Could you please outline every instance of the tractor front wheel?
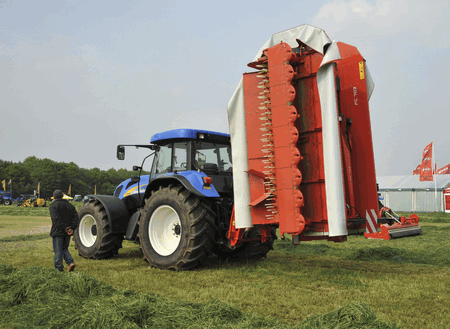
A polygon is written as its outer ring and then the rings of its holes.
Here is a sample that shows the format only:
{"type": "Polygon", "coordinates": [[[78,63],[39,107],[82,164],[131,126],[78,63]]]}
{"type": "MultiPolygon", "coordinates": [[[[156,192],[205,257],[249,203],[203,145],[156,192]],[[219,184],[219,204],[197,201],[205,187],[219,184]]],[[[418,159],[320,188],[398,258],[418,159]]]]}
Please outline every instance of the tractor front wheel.
{"type": "Polygon", "coordinates": [[[213,223],[213,215],[205,200],[197,197],[181,186],[173,185],[167,187],[162,187],[157,191],[153,192],[152,196],[146,200],[146,204],[142,211],[139,227],[139,235],[140,245],[144,255],[144,259],[152,266],[162,269],[185,270],[191,269],[199,265],[210,255],[214,233],[210,223],[213,223]]]}
{"type": "Polygon", "coordinates": [[[104,259],[112,257],[118,254],[118,250],[122,247],[123,236],[116,234],[110,232],[110,229],[107,215],[104,207],[99,201],[93,200],[81,207],[78,213],[80,220],[79,224],[74,233],[75,247],[78,251],[79,255],[85,258],[96,259],[104,259]]]}

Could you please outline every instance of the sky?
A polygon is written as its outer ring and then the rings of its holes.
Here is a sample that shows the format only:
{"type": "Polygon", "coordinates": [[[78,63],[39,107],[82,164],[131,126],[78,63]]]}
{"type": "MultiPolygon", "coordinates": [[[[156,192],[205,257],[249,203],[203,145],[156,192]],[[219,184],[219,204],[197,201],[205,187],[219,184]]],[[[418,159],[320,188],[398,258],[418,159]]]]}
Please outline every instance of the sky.
{"type": "Polygon", "coordinates": [[[194,128],[228,132],[227,105],[243,73],[251,70],[246,66],[255,56],[260,47],[275,33],[304,24],[310,24],[324,30],[331,39],[356,46],[366,61],[376,85],[370,103],[373,143],[377,176],[410,174],[420,163],[423,149],[434,140],[438,169],[450,163],[449,123],[450,92],[448,86],[450,71],[450,6],[448,1],[423,0],[403,1],[338,0],[332,1],[226,1],[144,1],[0,0],[0,159],[15,162],[23,161],[28,157],[46,158],[59,162],[73,162],[82,168],[119,169],[139,165],[148,151],[127,148],[126,161],[116,160],[116,145],[121,144],[147,144],[154,133],[177,128],[194,128]]]}

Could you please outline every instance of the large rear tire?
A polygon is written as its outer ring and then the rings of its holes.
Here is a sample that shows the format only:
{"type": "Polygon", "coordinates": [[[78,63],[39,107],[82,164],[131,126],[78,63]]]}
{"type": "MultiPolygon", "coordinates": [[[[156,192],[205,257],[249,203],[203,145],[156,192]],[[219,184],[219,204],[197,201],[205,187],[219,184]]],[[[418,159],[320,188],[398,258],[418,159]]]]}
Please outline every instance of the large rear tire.
{"type": "Polygon", "coordinates": [[[80,221],[78,226],[74,233],[75,247],[78,251],[79,255],[85,258],[94,259],[103,259],[110,258],[118,254],[118,250],[122,247],[123,236],[116,234],[110,232],[110,229],[107,215],[105,209],[101,203],[95,199],[80,208],[78,213],[80,221]]]}
{"type": "Polygon", "coordinates": [[[4,205],[11,205],[12,203],[13,202],[9,199],[6,199],[3,201],[4,205]]]}
{"type": "Polygon", "coordinates": [[[162,187],[157,191],[153,192],[152,196],[146,200],[146,204],[142,211],[141,218],[139,222],[139,239],[144,258],[150,265],[160,269],[185,270],[194,268],[202,264],[211,253],[212,243],[214,236],[212,225],[213,221],[213,215],[205,200],[198,197],[186,190],[183,186],[172,185],[168,187],[162,187]]]}

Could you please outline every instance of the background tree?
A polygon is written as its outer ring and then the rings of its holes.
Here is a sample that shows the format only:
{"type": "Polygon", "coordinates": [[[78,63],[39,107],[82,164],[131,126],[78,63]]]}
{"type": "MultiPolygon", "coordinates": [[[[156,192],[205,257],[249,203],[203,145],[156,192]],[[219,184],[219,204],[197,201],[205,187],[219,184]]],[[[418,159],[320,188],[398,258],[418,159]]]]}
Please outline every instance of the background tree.
{"type": "Polygon", "coordinates": [[[31,184],[31,180],[29,174],[24,167],[22,163],[13,163],[4,168],[3,178],[6,182],[6,189],[9,190],[11,186],[7,183],[10,181],[12,186],[13,198],[16,198],[19,194],[24,193],[33,193],[33,185],[31,184]]]}
{"type": "Polygon", "coordinates": [[[11,178],[13,185],[13,197],[16,198],[21,194],[34,194],[40,183],[40,197],[49,199],[55,189],[61,189],[64,193],[68,192],[69,186],[71,186],[71,195],[81,195],[94,194],[96,186],[97,190],[97,194],[103,194],[112,195],[116,187],[123,181],[138,173],[122,169],[117,170],[112,168],[105,171],[98,168],[87,169],[81,168],[73,162],[68,163],[58,162],[48,159],[40,159],[34,156],[31,156],[25,159],[23,163],[17,163],[0,160],[0,181],[5,180],[8,182],[11,178]]]}

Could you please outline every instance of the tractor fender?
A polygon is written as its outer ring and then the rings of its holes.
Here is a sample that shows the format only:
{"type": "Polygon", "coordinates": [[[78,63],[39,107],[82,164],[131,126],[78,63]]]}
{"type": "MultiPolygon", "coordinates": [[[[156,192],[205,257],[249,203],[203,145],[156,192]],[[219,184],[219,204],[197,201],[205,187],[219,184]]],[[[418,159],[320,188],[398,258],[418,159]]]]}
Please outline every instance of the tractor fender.
{"type": "Polygon", "coordinates": [[[210,197],[214,198],[220,196],[215,188],[212,184],[206,187],[204,186],[203,177],[208,177],[205,173],[192,170],[190,171],[185,171],[176,173],[172,173],[160,176],[152,180],[147,187],[146,195],[149,195],[151,191],[159,189],[160,186],[166,186],[170,184],[180,184],[184,186],[188,191],[199,197],[210,197]]]}
{"type": "Polygon", "coordinates": [[[126,234],[128,225],[130,219],[130,215],[127,208],[125,203],[120,199],[114,196],[106,195],[86,195],[91,199],[97,200],[102,204],[105,209],[106,213],[108,217],[108,222],[112,233],[117,233],[126,234]]]}
{"type": "Polygon", "coordinates": [[[140,211],[136,211],[131,217],[128,224],[127,231],[125,237],[126,240],[134,241],[136,240],[139,228],[138,221],[139,223],[141,213],[140,211]]]}

